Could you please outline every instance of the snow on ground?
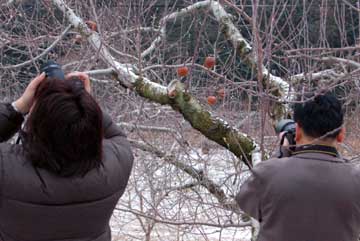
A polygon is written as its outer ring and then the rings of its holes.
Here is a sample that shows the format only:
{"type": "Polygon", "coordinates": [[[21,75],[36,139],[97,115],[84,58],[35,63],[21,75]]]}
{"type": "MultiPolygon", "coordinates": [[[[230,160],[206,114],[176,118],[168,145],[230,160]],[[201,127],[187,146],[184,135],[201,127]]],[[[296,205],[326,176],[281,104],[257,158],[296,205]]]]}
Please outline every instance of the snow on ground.
{"type": "MultiPolygon", "coordinates": [[[[214,227],[207,225],[194,225],[194,223],[227,225],[240,222],[238,215],[230,213],[220,208],[216,199],[203,188],[199,187],[193,190],[181,190],[171,191],[174,187],[195,181],[186,174],[180,172],[171,165],[157,162],[153,158],[143,159],[138,157],[127,190],[117,206],[120,210],[115,211],[111,220],[113,240],[127,240],[188,241],[206,240],[211,241],[219,240],[230,241],[250,241],[250,232],[248,228],[233,227],[229,228],[214,227]],[[154,224],[153,220],[136,215],[132,212],[153,217],[161,221],[154,224]],[[183,224],[173,226],[172,222],[183,224]],[[150,239],[146,239],[148,232],[150,239]]],[[[246,172],[239,177],[234,166],[238,165],[238,161],[232,154],[225,150],[211,150],[209,154],[203,155],[199,149],[192,149],[186,154],[180,155],[178,159],[205,173],[217,183],[222,185],[223,190],[229,195],[234,195],[247,174],[246,172]]]]}

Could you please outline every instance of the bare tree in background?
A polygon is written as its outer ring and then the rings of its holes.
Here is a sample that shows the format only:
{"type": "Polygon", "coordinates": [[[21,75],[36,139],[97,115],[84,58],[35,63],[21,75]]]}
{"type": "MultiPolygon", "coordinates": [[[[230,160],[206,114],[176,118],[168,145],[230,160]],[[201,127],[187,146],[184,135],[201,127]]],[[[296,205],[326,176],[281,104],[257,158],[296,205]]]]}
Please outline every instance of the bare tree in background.
{"type": "Polygon", "coordinates": [[[95,96],[101,104],[127,132],[134,148],[136,163],[126,194],[122,198],[112,219],[113,240],[248,240],[251,232],[256,233],[257,224],[241,212],[232,199],[248,174],[248,167],[268,157],[277,147],[273,124],[291,113],[291,104],[309,92],[321,93],[332,90],[341,98],[347,111],[348,138],[341,149],[348,158],[356,160],[359,154],[357,138],[360,132],[358,123],[359,63],[359,12],[357,1],[343,0],[203,0],[88,0],[84,1],[66,0],[1,0],[0,17],[0,95],[3,100],[13,100],[39,71],[41,64],[52,58],[63,64],[65,71],[87,71],[91,76],[95,96]],[[204,65],[207,57],[215,57],[215,67],[204,65]],[[178,76],[181,67],[187,76],[178,76]]]}

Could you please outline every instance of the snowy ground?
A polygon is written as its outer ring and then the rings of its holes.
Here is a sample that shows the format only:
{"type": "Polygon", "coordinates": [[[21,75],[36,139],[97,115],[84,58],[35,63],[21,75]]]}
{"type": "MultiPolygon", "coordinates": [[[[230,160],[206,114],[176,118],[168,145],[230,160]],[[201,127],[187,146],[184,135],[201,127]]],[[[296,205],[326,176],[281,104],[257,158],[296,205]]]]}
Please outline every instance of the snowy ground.
{"type": "MultiPolygon", "coordinates": [[[[179,186],[179,182],[188,183],[193,180],[185,174],[175,174],[176,170],[173,166],[161,163],[154,166],[155,159],[151,158],[144,160],[138,157],[127,191],[121,199],[118,205],[119,210],[115,211],[111,221],[113,240],[142,240],[187,241],[204,240],[213,241],[217,240],[232,241],[250,241],[250,232],[247,228],[235,227],[225,228],[209,226],[215,224],[230,225],[233,221],[235,225],[241,221],[236,214],[230,214],[218,206],[218,202],[204,188],[167,192],[166,196],[164,191],[179,186]],[[157,221],[143,217],[145,216],[155,217],[157,221]]],[[[236,193],[243,179],[234,181],[240,177],[235,175],[234,162],[235,160],[231,153],[223,150],[212,151],[206,155],[202,154],[200,150],[195,149],[177,158],[196,168],[203,170],[210,177],[222,186],[226,193],[230,195],[236,193]]]]}

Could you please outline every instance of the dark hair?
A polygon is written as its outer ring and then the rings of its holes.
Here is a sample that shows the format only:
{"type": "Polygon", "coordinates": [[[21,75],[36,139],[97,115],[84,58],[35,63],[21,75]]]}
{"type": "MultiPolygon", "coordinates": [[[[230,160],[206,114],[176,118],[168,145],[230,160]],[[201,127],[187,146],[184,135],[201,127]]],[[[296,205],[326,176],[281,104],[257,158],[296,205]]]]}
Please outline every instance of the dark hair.
{"type": "Polygon", "coordinates": [[[343,112],[342,107],[340,102],[334,95],[330,93],[325,93],[327,94],[318,95],[303,103],[299,103],[295,104],[294,109],[294,119],[300,126],[304,131],[305,134],[311,137],[316,138],[322,137],[327,138],[335,138],[339,134],[341,125],[343,124],[343,112]]]}
{"type": "Polygon", "coordinates": [[[38,87],[35,94],[35,102],[25,126],[24,130],[21,135],[24,148],[26,154],[34,166],[47,169],[62,176],[79,176],[84,175],[92,169],[100,167],[102,160],[102,141],[103,137],[102,122],[102,113],[99,106],[91,95],[87,93],[78,79],[74,79],[65,81],[57,80],[49,80],[45,79],[38,87]]]}

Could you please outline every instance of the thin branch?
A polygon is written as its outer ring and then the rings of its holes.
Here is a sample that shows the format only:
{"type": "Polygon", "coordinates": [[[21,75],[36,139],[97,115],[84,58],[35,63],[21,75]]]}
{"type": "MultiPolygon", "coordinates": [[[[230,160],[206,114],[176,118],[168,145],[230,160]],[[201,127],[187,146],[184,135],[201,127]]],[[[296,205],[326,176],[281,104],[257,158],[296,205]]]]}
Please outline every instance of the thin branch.
{"type": "Polygon", "coordinates": [[[242,9],[237,6],[233,3],[232,3],[227,0],[222,0],[222,2],[223,2],[235,9],[238,13],[240,13],[243,18],[249,23],[253,22],[252,21],[252,18],[242,9]]]}
{"type": "Polygon", "coordinates": [[[285,51],[288,55],[289,54],[296,52],[320,52],[324,51],[333,52],[338,52],[349,51],[360,50],[360,46],[347,46],[349,47],[335,48],[322,48],[324,47],[318,48],[307,48],[295,49],[287,50],[285,51]]]}
{"type": "MultiPolygon", "coordinates": [[[[179,11],[170,14],[161,19],[160,23],[161,29],[160,28],[161,34],[152,42],[151,46],[142,53],[142,58],[148,55],[157,48],[158,44],[166,37],[166,23],[172,20],[174,20],[204,9],[210,9],[215,18],[220,25],[221,31],[232,44],[243,63],[247,64],[249,68],[253,69],[256,73],[258,68],[261,70],[263,78],[269,85],[269,90],[272,90],[272,95],[279,97],[280,102],[285,103],[289,99],[293,99],[293,95],[290,91],[290,85],[283,79],[270,73],[268,69],[263,65],[259,66],[256,56],[253,52],[251,45],[242,35],[238,29],[237,29],[232,21],[232,16],[226,12],[222,5],[216,1],[210,0],[206,0],[204,1],[198,2],[179,11]]],[[[272,111],[273,115],[271,117],[274,119],[282,118],[287,107],[278,102],[272,111]]]]}
{"type": "Polygon", "coordinates": [[[202,1],[189,6],[180,10],[180,11],[167,15],[160,20],[160,25],[161,27],[159,31],[159,35],[151,44],[141,55],[141,58],[144,58],[150,54],[157,48],[159,44],[166,36],[166,23],[171,20],[175,20],[181,17],[183,17],[187,15],[196,11],[198,11],[205,8],[209,6],[209,5],[212,0],[208,0],[206,1],[202,1]]]}
{"type": "Polygon", "coordinates": [[[349,2],[346,0],[342,0],[344,3],[352,9],[356,11],[360,11],[360,9],[354,6],[349,2]]]}
{"type": "Polygon", "coordinates": [[[0,67],[0,69],[9,69],[20,68],[30,64],[32,64],[37,60],[41,58],[47,54],[59,43],[72,27],[70,24],[60,35],[53,43],[40,54],[37,56],[29,60],[19,64],[15,65],[8,66],[4,66],[0,67]]]}
{"type": "Polygon", "coordinates": [[[161,132],[177,134],[179,137],[180,135],[181,134],[177,131],[173,129],[164,127],[148,126],[143,125],[139,125],[131,124],[123,122],[121,122],[117,124],[119,125],[126,128],[133,129],[131,130],[137,129],[143,131],[152,131],[161,132]]]}
{"type": "Polygon", "coordinates": [[[153,32],[161,34],[159,33],[161,33],[160,29],[158,29],[151,27],[139,27],[137,28],[125,29],[118,32],[114,32],[110,34],[110,37],[117,37],[119,35],[126,33],[139,32],[137,31],[146,32],[153,32]]]}
{"type": "Polygon", "coordinates": [[[356,68],[360,68],[360,63],[357,62],[352,60],[336,57],[324,57],[317,59],[321,61],[332,62],[339,63],[352,66],[352,67],[356,68]]]}
{"type": "MultiPolygon", "coordinates": [[[[116,61],[103,44],[101,44],[100,39],[97,33],[90,30],[84,22],[61,0],[53,0],[60,10],[62,10],[67,18],[79,31],[83,35],[85,35],[93,47],[97,50],[101,49],[100,53],[105,62],[116,71],[119,82],[126,86],[134,89],[140,96],[163,105],[169,105],[175,110],[181,113],[186,120],[191,124],[193,128],[199,131],[208,138],[214,141],[233,152],[238,157],[246,164],[250,167],[251,156],[254,150],[258,150],[255,142],[245,134],[234,128],[220,118],[215,116],[201,105],[198,100],[188,93],[179,81],[173,81],[166,87],[134,73],[135,69],[134,67],[122,64],[116,61]],[[171,88],[175,92],[169,92],[171,88]]],[[[178,12],[170,15],[166,18],[171,18],[186,13],[186,10],[181,10],[178,12]]],[[[210,3],[206,1],[194,5],[200,6],[210,3]]],[[[192,6],[187,8],[191,8],[196,9],[192,6]]]]}
{"type": "Polygon", "coordinates": [[[131,71],[128,67],[116,61],[114,57],[110,53],[106,47],[102,43],[99,34],[96,32],[91,30],[83,20],[75,14],[73,10],[67,6],[63,0],[53,0],[53,2],[57,7],[59,9],[63,12],[68,21],[80,32],[80,34],[86,37],[91,45],[98,51],[103,61],[116,70],[116,73],[123,78],[118,78],[119,83],[123,85],[124,87],[131,88],[133,84],[137,80],[138,76],[131,71]]]}
{"type": "Polygon", "coordinates": [[[213,223],[197,222],[191,221],[193,220],[179,222],[175,222],[170,220],[160,219],[158,217],[147,215],[143,213],[140,211],[128,209],[119,208],[115,208],[115,210],[131,213],[135,215],[140,216],[144,218],[151,219],[151,220],[156,222],[157,223],[161,223],[170,225],[181,226],[185,225],[188,226],[204,226],[220,228],[222,229],[227,228],[232,228],[236,227],[237,228],[244,227],[248,227],[252,225],[251,221],[246,222],[242,222],[238,224],[219,224],[213,223]]]}
{"type": "Polygon", "coordinates": [[[116,74],[115,70],[112,68],[108,68],[106,69],[102,69],[87,71],[83,71],[86,73],[90,76],[106,75],[112,75],[116,74]]]}
{"type": "Polygon", "coordinates": [[[180,161],[176,160],[175,157],[157,149],[154,147],[150,146],[138,141],[130,140],[131,144],[135,147],[141,150],[155,154],[156,156],[173,165],[185,172],[200,183],[200,185],[207,189],[218,201],[225,209],[232,211],[239,214],[241,213],[239,208],[236,202],[233,198],[228,198],[227,196],[220,186],[211,180],[203,171],[195,169],[195,168],[180,161]]]}
{"type": "Polygon", "coordinates": [[[308,79],[311,80],[329,79],[333,79],[341,77],[342,75],[338,73],[333,69],[327,69],[325,70],[313,73],[303,73],[291,76],[290,77],[290,81],[293,83],[308,79]]]}

